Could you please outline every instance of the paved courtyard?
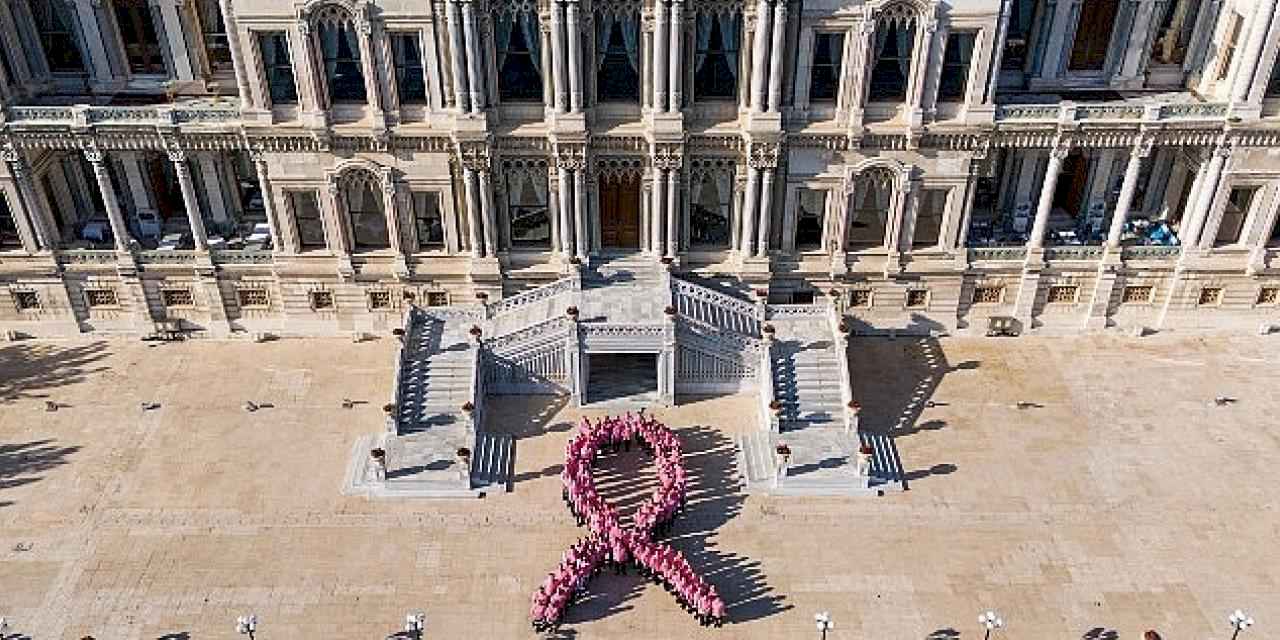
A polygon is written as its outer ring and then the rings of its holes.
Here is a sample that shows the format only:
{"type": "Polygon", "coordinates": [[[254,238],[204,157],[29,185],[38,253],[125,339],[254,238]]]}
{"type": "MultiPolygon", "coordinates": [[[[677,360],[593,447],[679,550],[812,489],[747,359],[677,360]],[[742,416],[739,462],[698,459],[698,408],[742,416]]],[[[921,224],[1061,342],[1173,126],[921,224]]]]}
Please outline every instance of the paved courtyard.
{"type": "MultiPolygon", "coordinates": [[[[1243,606],[1259,621],[1254,633],[1269,637],[1280,624],[1280,512],[1279,340],[1272,338],[1153,338],[855,340],[852,360],[856,390],[869,427],[892,430],[908,473],[910,491],[853,499],[745,497],[736,491],[732,436],[752,423],[750,403],[740,398],[693,400],[660,415],[684,434],[694,481],[690,507],[671,538],[727,596],[731,626],[702,630],[662,590],[630,576],[597,578],[588,601],[571,610],[564,638],[813,638],[812,613],[828,609],[837,623],[831,639],[905,640],[979,638],[976,615],[995,606],[1008,618],[1007,638],[1135,638],[1152,626],[1171,638],[1227,638],[1226,612],[1243,606]],[[1214,406],[1216,395],[1234,396],[1235,404],[1214,406]]],[[[430,639],[532,638],[526,619],[530,592],[581,531],[561,505],[558,476],[562,448],[579,413],[550,398],[495,400],[489,426],[518,436],[513,491],[465,501],[373,501],[339,494],[353,441],[379,428],[391,378],[392,340],[361,344],[335,340],[282,341],[264,344],[201,342],[156,346],[120,341],[26,342],[0,346],[0,612],[14,621],[11,632],[37,639],[232,638],[234,616],[255,611],[263,620],[258,638],[384,638],[408,610],[426,610],[430,639]],[[246,400],[274,405],[250,414],[241,407],[246,400]]]]}

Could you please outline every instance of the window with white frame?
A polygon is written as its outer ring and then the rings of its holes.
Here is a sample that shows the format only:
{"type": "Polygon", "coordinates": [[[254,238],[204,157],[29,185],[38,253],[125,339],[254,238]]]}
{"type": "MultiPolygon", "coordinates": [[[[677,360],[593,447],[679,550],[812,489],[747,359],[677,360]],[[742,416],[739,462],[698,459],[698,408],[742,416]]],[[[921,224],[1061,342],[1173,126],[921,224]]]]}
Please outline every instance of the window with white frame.
{"type": "Polygon", "coordinates": [[[288,200],[294,219],[300,246],[303,251],[312,250],[324,250],[327,246],[325,231],[317,192],[309,190],[305,191],[292,191],[287,193],[288,200]]]}
{"type": "Polygon", "coordinates": [[[970,31],[954,31],[947,36],[941,73],[939,80],[938,102],[963,102],[967,91],[972,55],[977,33],[970,31]]]}
{"type": "Polygon", "coordinates": [[[298,100],[297,90],[287,36],[282,30],[257,34],[261,54],[264,74],[270,99],[273,105],[296,104],[298,100]]]}
{"type": "Polygon", "coordinates": [[[738,92],[739,59],[742,28],[742,17],[740,12],[728,13],[699,9],[695,17],[694,84],[695,97],[700,100],[713,100],[736,99],[738,92]]]}
{"type": "Polygon", "coordinates": [[[444,244],[444,229],[440,207],[440,200],[439,193],[432,191],[413,191],[411,196],[418,246],[419,250],[429,250],[442,248],[444,244]]]}
{"type": "MultiPolygon", "coordinates": [[[[496,47],[499,98],[506,102],[541,102],[543,98],[543,82],[541,72],[541,47],[538,15],[531,7],[522,9],[507,7],[498,14],[494,23],[496,47]]],[[[571,46],[581,46],[576,38],[570,38],[571,46]]]]}
{"type": "Polygon", "coordinates": [[[546,163],[541,161],[509,160],[502,163],[506,180],[505,189],[510,228],[510,241],[512,246],[526,248],[550,248],[550,226],[548,206],[548,176],[546,163]]]}
{"type": "Polygon", "coordinates": [[[699,248],[725,248],[729,247],[734,175],[731,166],[711,165],[697,168],[691,189],[690,216],[690,245],[699,248]]]}
{"type": "Polygon", "coordinates": [[[315,18],[316,24],[315,32],[319,42],[323,75],[330,103],[364,103],[367,99],[359,39],[353,20],[345,10],[335,6],[327,6],[320,10],[315,18]]]}
{"type": "Polygon", "coordinates": [[[849,216],[846,246],[851,250],[874,248],[883,246],[886,232],[886,223],[892,198],[893,176],[886,170],[877,168],[866,171],[857,178],[849,209],[849,216]]]}
{"type": "Polygon", "coordinates": [[[640,23],[637,15],[633,10],[617,15],[612,8],[596,12],[596,89],[598,102],[613,102],[638,103],[640,98],[640,23]]]}
{"type": "Polygon", "coordinates": [[[196,8],[207,57],[212,71],[216,72],[232,70],[232,57],[224,20],[219,4],[219,0],[197,0],[196,8]]]}
{"type": "Polygon", "coordinates": [[[844,43],[844,33],[819,33],[814,34],[810,79],[809,98],[810,102],[835,102],[838,96],[842,70],[842,62],[844,43]]]}
{"type": "Polygon", "coordinates": [[[161,75],[167,72],[158,34],[155,24],[156,17],[148,0],[113,0],[114,14],[124,48],[129,69],[133,74],[146,75],[161,75]]]}
{"type": "Polygon", "coordinates": [[[417,32],[397,32],[390,35],[395,73],[397,94],[401,104],[427,104],[426,86],[420,37],[417,32]]]}
{"type": "Polygon", "coordinates": [[[71,14],[72,6],[66,3],[49,0],[28,3],[32,14],[49,69],[56,73],[82,73],[86,71],[85,63],[73,33],[74,18],[71,14]]]}
{"type": "Polygon", "coordinates": [[[944,217],[950,189],[925,189],[919,194],[912,238],[912,248],[919,249],[934,247],[938,245],[941,235],[942,221],[944,217]]]}
{"type": "Polygon", "coordinates": [[[823,231],[828,192],[825,190],[802,188],[797,190],[797,200],[795,238],[795,248],[800,251],[810,251],[822,249],[823,231]]]}

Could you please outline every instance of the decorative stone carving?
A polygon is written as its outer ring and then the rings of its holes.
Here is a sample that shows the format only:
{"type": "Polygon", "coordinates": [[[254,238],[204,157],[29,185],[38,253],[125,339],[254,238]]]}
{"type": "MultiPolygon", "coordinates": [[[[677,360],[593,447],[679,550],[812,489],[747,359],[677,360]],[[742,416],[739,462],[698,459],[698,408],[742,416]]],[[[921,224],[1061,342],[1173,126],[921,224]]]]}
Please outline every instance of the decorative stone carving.
{"type": "Polygon", "coordinates": [[[779,158],[781,151],[781,145],[777,143],[763,143],[751,142],[748,147],[747,160],[749,167],[757,169],[777,169],[779,158]]]}
{"type": "Polygon", "coordinates": [[[587,165],[587,151],[586,144],[576,143],[557,143],[554,148],[555,154],[555,164],[557,168],[561,168],[573,171],[584,170],[587,165]]]}
{"type": "Polygon", "coordinates": [[[662,144],[653,146],[652,159],[653,166],[657,169],[665,171],[678,171],[683,165],[683,150],[681,145],[662,144]]]}
{"type": "Polygon", "coordinates": [[[490,156],[489,145],[483,142],[461,142],[457,144],[457,154],[459,163],[466,169],[474,171],[488,171],[490,167],[490,156]]]}

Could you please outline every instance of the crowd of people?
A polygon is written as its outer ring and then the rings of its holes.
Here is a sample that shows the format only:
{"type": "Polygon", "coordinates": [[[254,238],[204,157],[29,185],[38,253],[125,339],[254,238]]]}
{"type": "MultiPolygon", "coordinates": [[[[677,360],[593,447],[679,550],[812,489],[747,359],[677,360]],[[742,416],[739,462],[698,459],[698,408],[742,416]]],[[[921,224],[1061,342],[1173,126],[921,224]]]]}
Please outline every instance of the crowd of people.
{"type": "Polygon", "coordinates": [[[653,541],[654,534],[666,531],[685,503],[687,480],[678,436],[651,416],[627,414],[620,417],[606,417],[593,423],[584,417],[577,434],[566,446],[566,460],[562,475],[564,500],[580,526],[587,525],[591,533],[575,542],[563,555],[561,562],[533,594],[531,616],[534,629],[543,632],[557,627],[569,605],[584,592],[589,579],[608,565],[617,573],[625,573],[628,566],[638,566],[641,575],[663,586],[704,626],[723,624],[726,606],[714,587],[696,574],[682,552],[653,541]],[[617,513],[596,490],[592,470],[601,451],[629,450],[633,444],[653,458],[657,468],[658,486],[633,515],[633,525],[624,529],[617,513]]]}

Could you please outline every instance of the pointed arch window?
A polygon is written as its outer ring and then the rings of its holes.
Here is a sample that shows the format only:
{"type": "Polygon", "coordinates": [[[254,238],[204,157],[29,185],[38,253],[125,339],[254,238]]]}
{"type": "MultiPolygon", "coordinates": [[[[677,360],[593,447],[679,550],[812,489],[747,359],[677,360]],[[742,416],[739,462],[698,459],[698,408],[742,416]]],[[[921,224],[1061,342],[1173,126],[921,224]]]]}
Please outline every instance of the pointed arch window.
{"type": "Polygon", "coordinates": [[[795,246],[798,251],[810,251],[817,250],[822,248],[824,222],[827,203],[827,191],[815,189],[800,189],[797,194],[797,209],[795,235],[795,246]]]}
{"type": "Polygon", "coordinates": [[[541,102],[543,98],[543,82],[541,72],[541,33],[537,14],[531,10],[506,10],[499,14],[495,23],[495,32],[499,93],[500,100],[510,102],[541,102]]]}
{"type": "Polygon", "coordinates": [[[742,29],[742,13],[718,13],[698,12],[696,19],[696,42],[694,61],[694,75],[695,95],[697,99],[736,99],[738,92],[738,83],[740,40],[742,29]]]}
{"type": "Polygon", "coordinates": [[[355,252],[384,250],[390,248],[390,241],[384,204],[381,183],[377,177],[366,171],[355,171],[344,181],[343,194],[353,246],[355,252]]]}
{"type": "Polygon", "coordinates": [[[506,179],[505,187],[507,209],[510,222],[510,242],[513,247],[550,249],[551,225],[548,207],[548,175],[546,162],[515,160],[502,163],[506,179]]]}
{"type": "Polygon", "coordinates": [[[606,11],[596,13],[596,45],[597,59],[596,82],[598,102],[621,102],[638,103],[640,98],[640,25],[635,12],[619,15],[606,11]]]}
{"type": "Polygon", "coordinates": [[[893,176],[889,171],[881,168],[872,168],[858,177],[849,207],[849,221],[847,225],[847,247],[851,250],[874,248],[883,246],[887,227],[887,217],[890,213],[893,185],[893,176]]]}
{"type": "Polygon", "coordinates": [[[729,247],[733,203],[734,167],[729,161],[700,161],[693,165],[690,210],[690,245],[697,248],[720,249],[729,247]]]}
{"type": "Polygon", "coordinates": [[[343,10],[327,6],[316,17],[316,31],[322,60],[324,77],[330,103],[362,103],[367,101],[366,89],[358,34],[351,16],[343,10]]]}
{"type": "Polygon", "coordinates": [[[869,100],[875,102],[905,102],[910,77],[917,21],[913,12],[897,4],[884,13],[877,25],[874,46],[874,54],[869,91],[869,100]]]}

